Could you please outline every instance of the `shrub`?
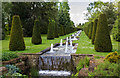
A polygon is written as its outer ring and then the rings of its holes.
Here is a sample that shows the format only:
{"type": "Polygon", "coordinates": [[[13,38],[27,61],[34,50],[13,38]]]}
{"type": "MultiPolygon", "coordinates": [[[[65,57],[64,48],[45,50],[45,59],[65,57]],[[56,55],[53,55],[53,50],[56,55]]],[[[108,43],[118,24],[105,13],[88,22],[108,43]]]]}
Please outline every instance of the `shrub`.
{"type": "Polygon", "coordinates": [[[87,36],[87,26],[83,28],[83,30],[87,36]]]}
{"type": "Polygon", "coordinates": [[[20,69],[13,65],[7,65],[5,66],[8,70],[9,71],[5,74],[1,76],[4,78],[8,78],[6,77],[10,78],[8,77],[13,78],[11,77],[19,78],[19,76],[22,78],[28,78],[28,76],[26,75],[22,75],[20,72],[22,71],[20,69]]]}
{"type": "Polygon", "coordinates": [[[93,22],[93,26],[92,39],[92,44],[94,44],[95,37],[96,33],[97,25],[98,19],[95,19],[94,24],[93,22]]]}
{"type": "Polygon", "coordinates": [[[99,17],[97,28],[95,39],[95,50],[98,52],[110,52],[112,49],[112,45],[109,32],[108,29],[107,19],[105,14],[101,14],[99,17]]]}
{"type": "Polygon", "coordinates": [[[1,32],[2,30],[2,37],[0,32],[0,40],[4,40],[6,35],[5,33],[5,29],[4,28],[0,28],[1,32]]]}
{"type": "Polygon", "coordinates": [[[25,50],[25,43],[24,42],[22,28],[20,18],[18,15],[14,15],[13,17],[12,24],[11,33],[9,46],[9,50],[13,51],[20,50],[25,50]]]}
{"type": "Polygon", "coordinates": [[[119,54],[115,51],[116,52],[112,52],[108,54],[105,58],[105,60],[107,60],[112,63],[117,63],[120,58],[120,55],[117,55],[119,54]]]}
{"type": "Polygon", "coordinates": [[[58,29],[58,25],[56,21],[55,23],[55,27],[54,32],[55,30],[54,34],[55,32],[55,38],[59,38],[58,29]]]}
{"type": "Polygon", "coordinates": [[[35,67],[34,67],[30,68],[31,77],[32,76],[39,76],[38,69],[35,67]]]}
{"type": "Polygon", "coordinates": [[[86,34],[87,32],[87,36],[88,36],[90,25],[91,24],[88,24],[87,28],[86,32],[87,30],[86,34]]]}
{"type": "Polygon", "coordinates": [[[67,35],[68,34],[70,33],[70,27],[68,26],[66,26],[65,30],[67,35]]]}
{"type": "Polygon", "coordinates": [[[120,65],[119,64],[111,63],[110,62],[106,60],[105,62],[104,60],[104,63],[99,64],[96,69],[92,72],[89,72],[89,76],[95,76],[93,77],[98,76],[119,76],[120,70],[120,65]]]}
{"type": "Polygon", "coordinates": [[[54,31],[55,23],[55,21],[51,18],[49,18],[48,30],[47,35],[47,39],[54,39],[55,35],[54,34],[55,29],[54,31]]]}
{"type": "Polygon", "coordinates": [[[17,58],[18,56],[16,53],[12,52],[5,52],[3,53],[2,54],[2,61],[7,61],[14,58],[17,58]]]}
{"type": "Polygon", "coordinates": [[[91,22],[90,25],[88,36],[90,40],[92,36],[93,26],[93,22],[91,22]]]}
{"type": "Polygon", "coordinates": [[[114,23],[112,33],[113,35],[113,39],[120,42],[120,35],[119,24],[120,18],[119,18],[115,21],[115,25],[114,23]]]}
{"type": "Polygon", "coordinates": [[[34,44],[41,44],[42,43],[41,34],[40,25],[40,21],[39,20],[35,20],[33,29],[32,42],[34,44]]]}
{"type": "Polygon", "coordinates": [[[59,35],[62,36],[64,35],[64,30],[62,25],[60,26],[59,35]]]}
{"type": "Polygon", "coordinates": [[[83,66],[88,67],[89,66],[89,62],[90,58],[86,56],[85,58],[81,59],[80,60],[77,66],[77,71],[79,71],[83,68],[85,67],[83,66]]]}

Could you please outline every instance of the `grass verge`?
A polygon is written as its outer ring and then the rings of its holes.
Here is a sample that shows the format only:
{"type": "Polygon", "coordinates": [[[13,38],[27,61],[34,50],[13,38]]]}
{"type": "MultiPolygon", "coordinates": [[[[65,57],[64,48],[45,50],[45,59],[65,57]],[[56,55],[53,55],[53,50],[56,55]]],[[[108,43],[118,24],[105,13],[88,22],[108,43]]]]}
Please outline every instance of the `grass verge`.
{"type": "MultiPolygon", "coordinates": [[[[94,49],[94,45],[92,45],[91,41],[86,35],[84,32],[81,32],[80,40],[76,41],[74,41],[74,43],[78,43],[77,51],[76,54],[93,54],[102,56],[106,56],[109,52],[96,52],[94,49]]],[[[111,35],[111,38],[113,47],[112,51],[118,51],[118,42],[114,40],[113,39],[111,35]]],[[[120,55],[120,52],[118,52],[119,53],[120,55]]]]}

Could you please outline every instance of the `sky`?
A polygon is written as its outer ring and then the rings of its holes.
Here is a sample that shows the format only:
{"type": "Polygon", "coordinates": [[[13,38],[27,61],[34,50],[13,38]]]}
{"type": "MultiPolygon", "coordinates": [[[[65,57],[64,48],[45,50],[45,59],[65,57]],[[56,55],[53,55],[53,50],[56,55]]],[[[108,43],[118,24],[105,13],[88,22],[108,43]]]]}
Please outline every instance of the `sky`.
{"type": "MultiPolygon", "coordinates": [[[[98,1],[96,0],[68,0],[69,6],[70,6],[70,10],[69,13],[70,11],[70,16],[71,20],[75,23],[75,26],[77,24],[86,22],[88,20],[84,20],[85,18],[84,14],[82,14],[87,12],[88,3],[89,4],[91,2],[98,1]]],[[[101,1],[106,2],[108,1],[109,3],[110,0],[101,0],[101,1]]],[[[115,0],[111,0],[112,1],[113,1],[115,0]]]]}

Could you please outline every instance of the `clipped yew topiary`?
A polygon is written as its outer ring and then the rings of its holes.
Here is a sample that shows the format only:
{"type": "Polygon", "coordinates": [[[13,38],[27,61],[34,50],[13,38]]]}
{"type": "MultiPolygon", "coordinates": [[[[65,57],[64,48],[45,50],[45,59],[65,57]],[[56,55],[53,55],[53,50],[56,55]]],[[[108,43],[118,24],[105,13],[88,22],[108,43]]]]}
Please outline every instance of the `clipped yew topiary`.
{"type": "Polygon", "coordinates": [[[98,52],[110,52],[112,49],[112,45],[109,32],[108,27],[107,19],[105,14],[101,14],[99,17],[97,28],[95,39],[95,50],[98,52]]]}
{"type": "Polygon", "coordinates": [[[54,30],[55,34],[55,38],[59,38],[58,29],[58,25],[56,21],[55,24],[55,29],[54,30]]]}
{"type": "Polygon", "coordinates": [[[93,26],[92,37],[92,44],[94,44],[96,32],[98,19],[95,19],[94,24],[93,22],[93,26]]]}
{"type": "Polygon", "coordinates": [[[42,44],[41,34],[40,21],[39,20],[35,20],[34,23],[33,31],[32,38],[32,43],[35,44],[42,44]]]}
{"type": "Polygon", "coordinates": [[[59,35],[62,36],[64,35],[64,30],[62,25],[60,26],[59,35]]]}
{"type": "Polygon", "coordinates": [[[55,29],[54,31],[55,27],[54,29],[55,23],[55,21],[51,18],[49,18],[48,30],[47,34],[47,38],[48,40],[53,39],[54,39],[55,35],[54,34],[55,29]]]}
{"type": "Polygon", "coordinates": [[[88,36],[90,40],[92,36],[92,35],[93,23],[92,21],[90,24],[88,36]]]}
{"type": "Polygon", "coordinates": [[[87,36],[89,35],[90,24],[88,24],[86,32],[87,36]]]}
{"type": "Polygon", "coordinates": [[[20,17],[18,15],[14,15],[12,21],[12,25],[10,38],[9,49],[10,51],[14,51],[19,50],[17,51],[24,50],[25,50],[25,45],[23,37],[23,33],[21,24],[20,17]]]}

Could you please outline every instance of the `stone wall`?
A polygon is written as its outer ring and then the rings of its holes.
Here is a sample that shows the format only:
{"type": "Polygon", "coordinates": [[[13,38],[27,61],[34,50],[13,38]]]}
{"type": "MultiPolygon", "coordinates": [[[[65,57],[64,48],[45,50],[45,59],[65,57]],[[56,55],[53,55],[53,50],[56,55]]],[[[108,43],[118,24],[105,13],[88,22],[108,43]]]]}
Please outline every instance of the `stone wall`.
{"type": "MultiPolygon", "coordinates": [[[[43,50],[38,53],[21,53],[19,54],[23,55],[18,58],[12,59],[8,61],[4,61],[3,60],[2,65],[13,64],[17,66],[17,67],[21,69],[23,75],[24,74],[25,74],[30,71],[28,70],[32,67],[38,67],[39,63],[39,56],[45,53],[50,50],[50,47],[47,48],[43,50]]],[[[6,73],[7,71],[5,67],[0,67],[0,72],[6,73]]],[[[78,56],[73,54],[71,55],[74,61],[76,61],[77,57],[78,56]]],[[[55,43],[53,47],[59,46],[61,44],[57,43],[56,44],[55,43]]],[[[77,49],[77,44],[75,43],[73,43],[74,47],[75,45],[77,49]]],[[[63,44],[65,45],[65,41],[63,44]]]]}
{"type": "Polygon", "coordinates": [[[87,56],[91,58],[94,56],[91,54],[71,54],[71,57],[75,66],[77,66],[78,62],[79,64],[80,59],[82,59],[86,57],[87,56]]]}

